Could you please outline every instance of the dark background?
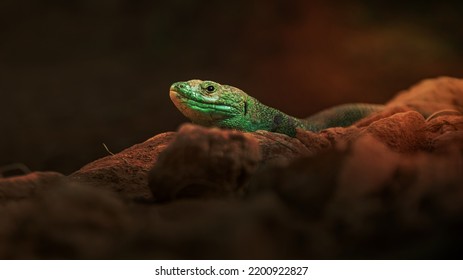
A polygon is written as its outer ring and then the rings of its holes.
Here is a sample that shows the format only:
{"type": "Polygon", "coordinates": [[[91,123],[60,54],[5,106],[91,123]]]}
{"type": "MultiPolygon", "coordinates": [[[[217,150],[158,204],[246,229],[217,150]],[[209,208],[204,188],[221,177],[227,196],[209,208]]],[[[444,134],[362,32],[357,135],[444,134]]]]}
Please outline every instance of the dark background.
{"type": "Polygon", "coordinates": [[[400,90],[407,88],[421,79],[445,75],[460,77],[463,54],[463,1],[392,1],[374,5],[367,1],[338,1],[236,0],[232,1],[184,0],[155,1],[103,0],[1,0],[0,6],[0,166],[19,161],[34,170],[53,170],[68,173],[95,159],[107,155],[101,143],[106,143],[112,152],[117,152],[161,132],[175,130],[185,119],[172,104],[167,91],[172,82],[194,78],[207,79],[237,86],[263,102],[295,116],[304,117],[329,106],[347,102],[364,102],[383,103],[400,90]]]}

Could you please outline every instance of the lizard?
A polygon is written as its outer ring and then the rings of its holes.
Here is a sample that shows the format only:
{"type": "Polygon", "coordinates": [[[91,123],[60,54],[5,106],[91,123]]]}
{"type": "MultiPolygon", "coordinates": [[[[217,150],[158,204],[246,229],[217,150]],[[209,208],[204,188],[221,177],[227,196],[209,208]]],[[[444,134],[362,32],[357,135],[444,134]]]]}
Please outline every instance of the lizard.
{"type": "Polygon", "coordinates": [[[169,94],[172,101],[179,111],[194,123],[199,125],[233,129],[249,132],[263,130],[284,134],[294,138],[298,128],[315,132],[331,127],[348,126],[373,113],[384,109],[384,105],[361,103],[353,103],[340,105],[324,110],[305,119],[296,118],[269,106],[263,104],[240,89],[227,85],[223,85],[213,81],[204,81],[195,79],[190,81],[177,82],[171,85],[169,94]]]}

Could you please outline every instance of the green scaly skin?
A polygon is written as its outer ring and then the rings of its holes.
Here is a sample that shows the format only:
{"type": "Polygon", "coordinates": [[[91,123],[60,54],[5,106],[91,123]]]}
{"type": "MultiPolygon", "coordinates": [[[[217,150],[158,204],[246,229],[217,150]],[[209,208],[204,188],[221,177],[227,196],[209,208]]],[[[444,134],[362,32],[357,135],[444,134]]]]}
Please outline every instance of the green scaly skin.
{"type": "Polygon", "coordinates": [[[296,128],[317,132],[328,127],[348,126],[372,113],[383,109],[383,105],[364,104],[358,103],[341,105],[325,110],[306,119],[298,119],[261,103],[241,90],[232,86],[224,85],[211,81],[191,80],[190,81],[174,83],[170,89],[170,98],[179,110],[194,123],[206,126],[213,126],[234,129],[251,132],[258,130],[263,130],[285,134],[292,137],[296,136],[296,128]]]}

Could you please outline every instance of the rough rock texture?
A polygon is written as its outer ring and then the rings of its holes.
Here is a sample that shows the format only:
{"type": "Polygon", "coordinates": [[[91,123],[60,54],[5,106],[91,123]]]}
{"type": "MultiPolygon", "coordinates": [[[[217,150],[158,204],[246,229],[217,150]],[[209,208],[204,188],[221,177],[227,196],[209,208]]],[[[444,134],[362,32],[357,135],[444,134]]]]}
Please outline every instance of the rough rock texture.
{"type": "Polygon", "coordinates": [[[307,227],[302,235],[300,254],[307,252],[316,253],[310,257],[327,258],[444,258],[461,257],[462,240],[461,231],[463,224],[463,179],[461,175],[463,154],[461,149],[445,154],[430,154],[426,153],[408,154],[394,152],[371,136],[364,136],[359,139],[346,151],[334,151],[311,158],[304,158],[293,162],[285,168],[280,167],[264,172],[265,176],[256,176],[249,187],[259,189],[252,195],[257,196],[265,189],[269,194],[276,193],[285,206],[303,221],[307,227]],[[330,169],[325,168],[327,164],[332,164],[330,169]]]}
{"type": "Polygon", "coordinates": [[[83,167],[79,170],[70,175],[70,178],[76,181],[90,184],[113,191],[117,192],[126,197],[131,198],[149,198],[151,195],[147,187],[148,180],[147,174],[156,161],[158,155],[168,146],[174,135],[172,132],[157,135],[140,144],[135,145],[117,154],[108,156],[88,164],[83,167]]]}
{"type": "Polygon", "coordinates": [[[361,258],[463,258],[463,252],[463,115],[448,111],[426,118],[411,108],[428,110],[431,114],[449,105],[454,110],[463,94],[463,85],[459,79],[441,78],[423,82],[397,97],[401,102],[348,128],[331,128],[318,133],[299,131],[295,138],[263,131],[248,133],[189,125],[182,126],[178,132],[161,134],[121,152],[90,163],[68,177],[55,173],[33,173],[23,176],[0,179],[0,258],[121,258],[206,259],[361,258]]]}
{"type": "Polygon", "coordinates": [[[398,95],[386,104],[388,107],[392,107],[404,105],[421,112],[426,116],[428,116],[440,110],[456,110],[461,112],[463,109],[463,80],[449,77],[441,77],[436,79],[430,79],[422,81],[408,90],[400,92],[398,95]]]}
{"type": "Polygon", "coordinates": [[[260,159],[260,152],[257,141],[252,137],[241,132],[220,130],[216,128],[208,129],[191,125],[184,125],[179,131],[175,139],[171,144],[160,156],[150,175],[150,187],[155,199],[159,201],[169,200],[178,197],[189,197],[224,194],[238,191],[249,176],[254,172],[260,159]]]}
{"type": "Polygon", "coordinates": [[[64,181],[66,177],[60,173],[54,172],[35,172],[22,176],[17,176],[6,178],[0,178],[0,203],[8,203],[14,201],[28,198],[32,196],[37,192],[39,192],[42,188],[46,188],[55,185],[64,181]]]}

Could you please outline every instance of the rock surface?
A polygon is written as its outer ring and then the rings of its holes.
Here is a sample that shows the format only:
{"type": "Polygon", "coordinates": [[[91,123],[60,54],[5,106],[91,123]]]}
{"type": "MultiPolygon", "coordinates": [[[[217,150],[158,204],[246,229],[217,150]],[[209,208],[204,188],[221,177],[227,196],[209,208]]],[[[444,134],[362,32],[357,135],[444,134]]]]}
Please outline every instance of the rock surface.
{"type": "Polygon", "coordinates": [[[92,162],[67,177],[57,173],[33,173],[23,176],[0,179],[0,258],[85,258],[239,259],[328,258],[414,258],[461,258],[463,246],[461,235],[463,221],[463,116],[446,110],[427,119],[414,110],[424,110],[430,114],[445,109],[458,109],[463,103],[463,82],[457,79],[440,78],[425,81],[401,94],[389,103],[386,110],[346,128],[331,128],[318,133],[298,131],[296,138],[263,131],[248,133],[185,124],[179,131],[161,134],[121,152],[92,162]]]}
{"type": "Polygon", "coordinates": [[[90,163],[86,165],[69,176],[72,180],[93,185],[97,187],[102,188],[116,192],[128,198],[149,198],[151,195],[147,186],[148,182],[147,173],[153,166],[156,161],[158,156],[168,145],[173,138],[174,133],[170,132],[157,135],[140,144],[135,145],[117,154],[108,156],[90,163]]]}
{"type": "Polygon", "coordinates": [[[150,187],[155,199],[159,201],[164,201],[182,197],[200,197],[222,195],[239,191],[247,179],[256,169],[261,157],[258,142],[252,136],[236,131],[227,131],[216,128],[209,129],[191,125],[184,125],[179,131],[175,139],[171,144],[160,156],[150,175],[150,187]]]}
{"type": "Polygon", "coordinates": [[[425,80],[412,87],[408,90],[400,92],[396,97],[389,101],[386,105],[389,107],[406,106],[421,112],[426,116],[428,116],[440,110],[456,110],[461,112],[463,108],[463,80],[449,77],[442,77],[435,79],[431,79],[425,80]]]}

